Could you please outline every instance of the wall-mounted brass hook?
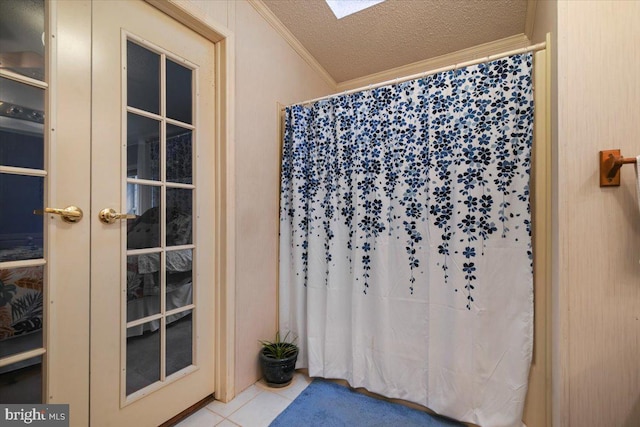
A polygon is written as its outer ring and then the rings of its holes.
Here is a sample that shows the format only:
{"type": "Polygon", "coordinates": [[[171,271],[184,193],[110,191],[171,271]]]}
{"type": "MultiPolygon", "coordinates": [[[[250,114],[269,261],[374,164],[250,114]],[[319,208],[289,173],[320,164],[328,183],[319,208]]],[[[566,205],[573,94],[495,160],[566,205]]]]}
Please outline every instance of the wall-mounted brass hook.
{"type": "Polygon", "coordinates": [[[626,158],[622,156],[619,149],[615,149],[611,150],[606,150],[600,151],[600,187],[613,186],[620,186],[620,176],[619,169],[625,164],[636,164],[636,158],[626,158]]]}

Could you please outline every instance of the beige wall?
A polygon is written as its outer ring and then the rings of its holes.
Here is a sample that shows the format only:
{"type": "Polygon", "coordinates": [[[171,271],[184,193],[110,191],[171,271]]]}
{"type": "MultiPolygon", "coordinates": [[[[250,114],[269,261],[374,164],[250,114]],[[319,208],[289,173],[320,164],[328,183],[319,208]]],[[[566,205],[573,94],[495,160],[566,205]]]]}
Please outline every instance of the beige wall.
{"type": "Polygon", "coordinates": [[[225,1],[192,0],[179,2],[195,13],[202,13],[230,29],[235,34],[235,97],[236,247],[236,320],[235,393],[240,392],[261,377],[257,361],[259,346],[258,340],[272,338],[276,331],[276,283],[278,224],[279,154],[277,102],[288,104],[325,95],[334,91],[276,32],[246,1],[229,0],[225,1]]]}
{"type": "Polygon", "coordinates": [[[324,95],[333,91],[256,12],[253,7],[244,2],[236,2],[236,92],[237,254],[236,275],[237,279],[236,372],[236,392],[244,389],[261,377],[257,366],[258,339],[272,338],[276,330],[276,283],[279,197],[279,153],[280,145],[277,127],[278,113],[275,101],[287,104],[324,95]]]}
{"type": "Polygon", "coordinates": [[[549,33],[555,34],[555,30],[557,23],[557,0],[537,0],[536,5],[536,9],[533,32],[531,42],[535,44],[546,41],[546,34],[549,33]]]}
{"type": "Polygon", "coordinates": [[[553,374],[557,387],[555,418],[557,426],[640,426],[640,255],[640,214],[635,192],[634,168],[628,165],[622,169],[622,187],[600,188],[598,181],[598,150],[620,147],[624,156],[634,157],[640,153],[640,16],[640,1],[562,1],[557,4],[558,128],[556,192],[557,250],[554,255],[556,263],[555,280],[557,309],[554,323],[559,332],[555,349],[559,364],[553,374]]]}

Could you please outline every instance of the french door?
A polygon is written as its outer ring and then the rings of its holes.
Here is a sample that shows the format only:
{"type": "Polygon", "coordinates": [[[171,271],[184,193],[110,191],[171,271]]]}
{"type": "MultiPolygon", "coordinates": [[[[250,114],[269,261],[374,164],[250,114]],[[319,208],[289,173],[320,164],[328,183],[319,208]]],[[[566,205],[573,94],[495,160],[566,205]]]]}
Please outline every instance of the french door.
{"type": "Polygon", "coordinates": [[[213,167],[214,45],[143,1],[94,1],[92,7],[92,75],[91,302],[91,425],[157,425],[213,392],[213,302],[214,228],[213,167]]]}
{"type": "Polygon", "coordinates": [[[214,45],[143,1],[31,1],[2,3],[0,25],[10,26],[24,12],[29,26],[35,20],[34,9],[41,15],[41,28],[26,28],[24,54],[10,55],[0,49],[0,99],[0,129],[0,314],[0,403],[9,403],[16,389],[29,391],[14,403],[70,403],[71,425],[157,426],[214,391],[214,180],[214,45]],[[28,7],[26,12],[12,10],[19,2],[28,7]]]}
{"type": "Polygon", "coordinates": [[[213,297],[214,293],[213,176],[214,45],[142,1],[94,1],[92,8],[92,136],[91,241],[91,425],[157,425],[213,392],[213,297]]]}

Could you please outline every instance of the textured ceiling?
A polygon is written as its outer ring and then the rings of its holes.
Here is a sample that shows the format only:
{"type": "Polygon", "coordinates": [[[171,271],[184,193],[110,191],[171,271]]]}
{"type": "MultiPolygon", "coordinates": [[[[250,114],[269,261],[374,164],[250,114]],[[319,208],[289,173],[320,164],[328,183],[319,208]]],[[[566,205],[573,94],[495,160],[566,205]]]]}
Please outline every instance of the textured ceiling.
{"type": "Polygon", "coordinates": [[[324,0],[262,0],[265,4],[338,83],[442,55],[525,32],[527,0],[389,0],[365,10],[338,20],[331,11],[324,0]]]}

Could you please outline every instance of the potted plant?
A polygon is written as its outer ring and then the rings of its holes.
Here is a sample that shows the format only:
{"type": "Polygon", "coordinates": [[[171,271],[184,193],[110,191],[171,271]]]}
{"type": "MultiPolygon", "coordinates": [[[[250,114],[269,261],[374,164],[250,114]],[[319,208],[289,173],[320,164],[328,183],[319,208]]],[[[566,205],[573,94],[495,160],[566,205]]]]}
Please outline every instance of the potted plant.
{"type": "Polygon", "coordinates": [[[299,349],[295,343],[296,338],[289,339],[289,331],[282,340],[278,331],[274,341],[260,341],[262,348],[259,355],[260,363],[264,379],[268,386],[277,388],[287,386],[291,382],[294,373],[299,349]]]}

